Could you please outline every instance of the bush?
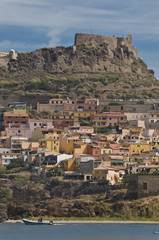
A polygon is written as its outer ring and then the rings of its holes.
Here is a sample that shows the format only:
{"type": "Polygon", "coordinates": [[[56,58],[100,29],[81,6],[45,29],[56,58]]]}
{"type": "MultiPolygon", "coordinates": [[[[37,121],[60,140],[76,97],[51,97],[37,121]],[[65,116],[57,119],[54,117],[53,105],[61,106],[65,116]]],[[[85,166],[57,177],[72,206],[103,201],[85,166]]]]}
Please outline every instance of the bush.
{"type": "Polygon", "coordinates": [[[15,168],[23,167],[24,163],[24,161],[20,158],[16,158],[18,159],[13,159],[6,167],[7,171],[8,170],[15,168]]]}
{"type": "Polygon", "coordinates": [[[105,179],[99,179],[97,184],[100,185],[108,185],[109,183],[109,181],[105,179]]]}
{"type": "Polygon", "coordinates": [[[3,188],[5,187],[0,187],[0,203],[6,203],[11,200],[12,200],[12,195],[13,197],[12,193],[12,190],[9,188],[7,187],[3,188]]]}

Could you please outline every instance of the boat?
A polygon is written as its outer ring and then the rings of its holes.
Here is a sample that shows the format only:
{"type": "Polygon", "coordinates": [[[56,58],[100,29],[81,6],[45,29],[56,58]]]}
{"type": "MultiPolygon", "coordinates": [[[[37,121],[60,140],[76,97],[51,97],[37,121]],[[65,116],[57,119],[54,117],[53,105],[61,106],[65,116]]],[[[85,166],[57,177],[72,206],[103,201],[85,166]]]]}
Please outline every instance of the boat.
{"type": "Polygon", "coordinates": [[[159,232],[158,232],[154,230],[153,229],[153,234],[155,234],[159,235],[159,232]]]}
{"type": "Polygon", "coordinates": [[[53,221],[37,221],[25,219],[22,219],[25,224],[28,225],[53,225],[53,221]]]}

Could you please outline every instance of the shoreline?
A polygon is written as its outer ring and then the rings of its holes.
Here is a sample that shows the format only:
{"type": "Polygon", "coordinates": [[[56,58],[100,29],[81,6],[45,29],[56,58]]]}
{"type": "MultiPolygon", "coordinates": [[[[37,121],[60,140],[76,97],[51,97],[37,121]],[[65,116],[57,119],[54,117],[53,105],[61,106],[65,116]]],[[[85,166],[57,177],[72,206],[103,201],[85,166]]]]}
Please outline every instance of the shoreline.
{"type": "MultiPolygon", "coordinates": [[[[111,223],[115,224],[117,223],[121,224],[119,223],[126,224],[159,224],[159,221],[133,221],[129,220],[131,221],[125,220],[126,221],[122,220],[120,221],[110,220],[55,220],[52,222],[56,224],[67,223],[111,223]]],[[[8,220],[3,223],[23,223],[23,221],[21,220],[8,220]]]]}

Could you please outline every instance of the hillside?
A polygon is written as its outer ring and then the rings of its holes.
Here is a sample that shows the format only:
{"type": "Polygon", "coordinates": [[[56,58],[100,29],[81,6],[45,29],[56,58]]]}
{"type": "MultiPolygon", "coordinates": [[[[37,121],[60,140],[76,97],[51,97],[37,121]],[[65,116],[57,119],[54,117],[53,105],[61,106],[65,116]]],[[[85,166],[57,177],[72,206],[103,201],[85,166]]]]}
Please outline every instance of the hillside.
{"type": "Polygon", "coordinates": [[[13,51],[8,55],[0,55],[0,94],[3,99],[23,100],[30,101],[44,100],[53,97],[86,97],[97,97],[101,99],[114,99],[158,98],[159,88],[158,82],[154,76],[153,70],[148,70],[146,65],[141,58],[138,57],[137,50],[132,44],[132,38],[130,34],[126,38],[112,37],[88,34],[76,34],[74,45],[66,48],[65,47],[43,48],[32,52],[24,53],[16,53],[13,51]]]}
{"type": "Polygon", "coordinates": [[[16,180],[1,179],[0,190],[0,222],[6,221],[8,219],[19,219],[31,217],[38,218],[39,215],[45,216],[53,219],[56,217],[65,218],[72,217],[80,219],[81,218],[96,219],[100,218],[122,220],[132,220],[136,219],[145,220],[158,220],[159,197],[155,196],[134,200],[125,199],[127,189],[121,189],[117,186],[92,185],[88,182],[60,182],[55,178],[45,183],[42,181],[37,183],[22,179],[16,180]]]}

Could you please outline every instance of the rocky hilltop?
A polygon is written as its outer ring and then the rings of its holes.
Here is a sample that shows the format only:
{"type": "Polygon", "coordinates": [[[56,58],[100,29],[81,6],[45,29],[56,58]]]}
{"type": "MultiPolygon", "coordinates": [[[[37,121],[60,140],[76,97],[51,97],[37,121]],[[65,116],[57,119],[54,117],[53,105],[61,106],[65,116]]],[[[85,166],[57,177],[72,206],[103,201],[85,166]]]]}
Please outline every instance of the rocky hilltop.
{"type": "Polygon", "coordinates": [[[74,45],[70,47],[64,47],[44,48],[28,53],[17,53],[12,50],[8,56],[4,55],[0,56],[0,91],[1,95],[7,98],[9,96],[16,96],[20,98],[25,98],[33,96],[39,98],[59,97],[63,96],[76,97],[96,97],[104,99],[113,98],[121,98],[125,99],[136,98],[154,98],[158,96],[159,91],[158,86],[158,82],[154,76],[153,70],[148,70],[146,65],[141,58],[138,57],[137,50],[132,44],[132,38],[131,34],[126,37],[104,36],[89,34],[76,34],[75,37],[74,45]]]}

